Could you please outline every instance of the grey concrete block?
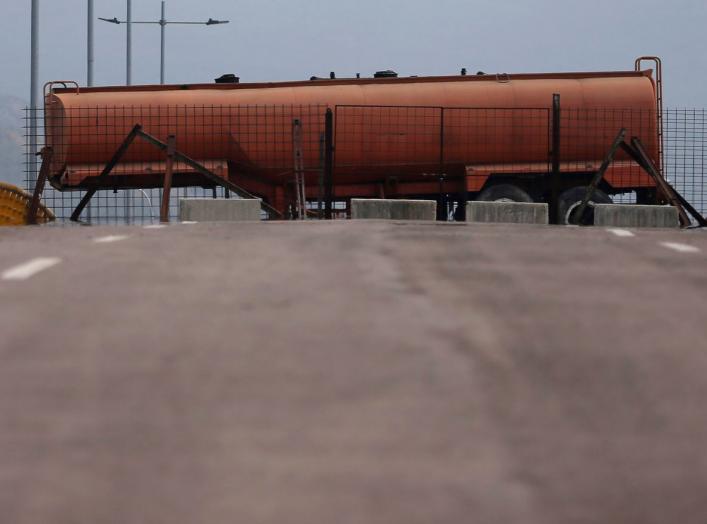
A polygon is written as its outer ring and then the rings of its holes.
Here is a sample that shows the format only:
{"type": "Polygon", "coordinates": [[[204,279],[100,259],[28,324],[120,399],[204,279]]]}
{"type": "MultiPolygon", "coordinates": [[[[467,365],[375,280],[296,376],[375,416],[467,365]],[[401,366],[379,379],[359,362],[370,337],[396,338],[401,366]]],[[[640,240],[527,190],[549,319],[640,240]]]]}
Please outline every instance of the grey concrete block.
{"type": "Polygon", "coordinates": [[[472,201],[467,203],[467,222],[494,223],[521,223],[547,225],[549,222],[549,216],[548,205],[543,203],[499,202],[472,201]]]}
{"type": "Polygon", "coordinates": [[[643,205],[611,204],[597,204],[594,209],[594,226],[617,227],[640,227],[663,228],[674,228],[679,227],[678,211],[675,207],[669,206],[643,205]]]}
{"type": "Polygon", "coordinates": [[[409,220],[432,221],[436,220],[436,213],[437,205],[436,201],[420,200],[365,199],[351,199],[351,219],[378,219],[401,220],[409,220]]]}
{"type": "Polygon", "coordinates": [[[180,199],[179,204],[179,219],[183,221],[196,221],[205,222],[228,221],[259,221],[261,218],[261,199],[241,199],[237,198],[225,199],[193,198],[180,199]]]}

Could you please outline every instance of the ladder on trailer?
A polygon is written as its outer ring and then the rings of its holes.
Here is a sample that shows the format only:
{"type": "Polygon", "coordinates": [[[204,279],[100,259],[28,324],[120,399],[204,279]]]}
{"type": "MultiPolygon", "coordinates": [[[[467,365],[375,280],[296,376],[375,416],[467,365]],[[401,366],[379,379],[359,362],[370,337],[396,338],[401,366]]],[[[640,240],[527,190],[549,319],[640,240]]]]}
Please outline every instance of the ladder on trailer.
{"type": "Polygon", "coordinates": [[[657,124],[657,130],[659,154],[660,163],[659,167],[661,175],[665,177],[664,149],[663,108],[663,89],[662,66],[662,62],[660,58],[656,56],[644,56],[636,59],[635,64],[635,70],[640,73],[643,62],[653,62],[655,66],[656,98],[657,124]]]}

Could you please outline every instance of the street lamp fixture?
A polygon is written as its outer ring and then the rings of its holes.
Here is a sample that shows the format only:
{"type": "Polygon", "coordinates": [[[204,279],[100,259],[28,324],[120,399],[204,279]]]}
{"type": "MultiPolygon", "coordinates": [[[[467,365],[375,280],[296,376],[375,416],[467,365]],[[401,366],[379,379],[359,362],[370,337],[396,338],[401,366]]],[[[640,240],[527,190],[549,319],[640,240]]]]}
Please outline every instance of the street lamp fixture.
{"type": "MultiPolygon", "coordinates": [[[[210,18],[206,21],[171,21],[166,19],[165,12],[165,1],[162,1],[161,10],[161,16],[160,20],[146,21],[132,21],[120,20],[116,18],[105,18],[99,17],[99,20],[118,25],[121,24],[129,24],[128,27],[133,24],[144,24],[159,25],[161,28],[161,51],[160,74],[160,83],[165,84],[165,29],[167,25],[204,25],[208,26],[226,24],[230,22],[229,20],[219,20],[210,18]]],[[[130,47],[128,50],[128,57],[131,53],[130,47]]]]}

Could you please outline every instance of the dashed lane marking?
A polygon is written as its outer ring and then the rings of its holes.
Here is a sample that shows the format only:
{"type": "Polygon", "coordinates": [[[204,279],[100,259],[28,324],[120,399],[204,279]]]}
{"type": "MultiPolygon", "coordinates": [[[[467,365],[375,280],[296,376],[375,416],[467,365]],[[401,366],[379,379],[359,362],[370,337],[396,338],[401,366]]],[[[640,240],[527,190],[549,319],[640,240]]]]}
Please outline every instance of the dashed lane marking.
{"type": "Polygon", "coordinates": [[[696,253],[700,252],[700,249],[694,246],[686,244],[670,242],[663,242],[659,245],[678,252],[685,253],[696,253]]]}
{"type": "Polygon", "coordinates": [[[161,229],[167,227],[166,225],[160,224],[151,224],[153,225],[148,225],[142,227],[145,229],[161,229]]]}
{"type": "Polygon", "coordinates": [[[196,221],[182,221],[181,224],[186,225],[193,225],[199,223],[196,221]]]}
{"type": "Polygon", "coordinates": [[[118,242],[126,239],[129,237],[126,235],[108,235],[110,236],[99,237],[92,240],[96,243],[109,243],[118,242]]]}
{"type": "Polygon", "coordinates": [[[60,263],[61,259],[54,257],[39,257],[22,264],[16,266],[4,271],[0,277],[3,280],[19,281],[28,279],[35,275],[60,263]]]}
{"type": "Polygon", "coordinates": [[[607,231],[613,234],[618,237],[626,238],[631,237],[635,237],[635,234],[629,230],[612,228],[613,229],[607,229],[607,231]]]}

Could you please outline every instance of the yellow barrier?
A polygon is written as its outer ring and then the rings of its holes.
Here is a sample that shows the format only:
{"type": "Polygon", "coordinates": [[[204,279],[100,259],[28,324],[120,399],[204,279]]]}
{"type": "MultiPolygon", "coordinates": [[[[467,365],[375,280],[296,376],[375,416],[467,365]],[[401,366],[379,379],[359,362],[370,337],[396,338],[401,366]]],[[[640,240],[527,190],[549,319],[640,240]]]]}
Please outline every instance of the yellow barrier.
{"type": "MultiPolygon", "coordinates": [[[[0,182],[0,226],[10,226],[25,225],[27,222],[27,215],[32,197],[30,194],[15,186],[6,183],[0,182]]],[[[55,220],[55,216],[50,209],[40,203],[37,213],[37,223],[45,223],[55,220]]]]}

